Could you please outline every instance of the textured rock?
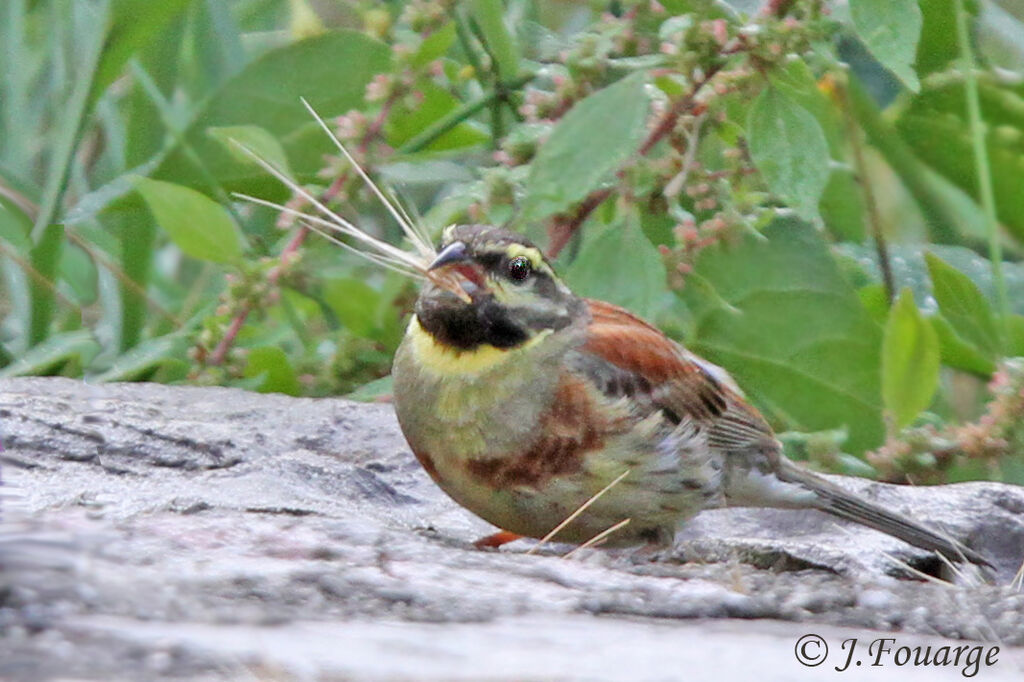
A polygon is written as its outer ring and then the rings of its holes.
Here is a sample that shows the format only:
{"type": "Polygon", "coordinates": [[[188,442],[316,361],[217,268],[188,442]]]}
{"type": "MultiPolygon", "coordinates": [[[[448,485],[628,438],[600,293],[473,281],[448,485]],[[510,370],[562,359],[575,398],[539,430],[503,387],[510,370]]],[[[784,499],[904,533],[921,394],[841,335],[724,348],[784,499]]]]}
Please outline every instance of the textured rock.
{"type": "MultiPolygon", "coordinates": [[[[842,483],[950,530],[996,560],[996,584],[952,585],[911,579],[895,559],[935,576],[945,569],[935,558],[879,533],[837,522],[816,512],[735,509],[706,512],[686,527],[672,552],[588,550],[568,562],[561,557],[569,548],[553,545],[529,556],[525,540],[496,551],[474,550],[472,540],[494,530],[452,503],[433,485],[407,451],[389,406],[259,395],[235,390],[134,384],[94,386],[62,379],[21,379],[0,383],[0,420],[4,441],[4,525],[0,526],[0,679],[238,679],[677,679],[690,666],[719,664],[725,678],[818,679],[844,660],[835,650],[850,636],[869,641],[890,630],[900,644],[956,645],[950,638],[996,642],[1003,648],[998,665],[979,673],[986,679],[1017,679],[1024,637],[1024,595],[1007,585],[1024,557],[1024,489],[989,483],[911,489],[843,479],[842,483]],[[796,639],[809,631],[822,634],[834,649],[823,669],[802,668],[793,658],[796,639]]],[[[960,668],[922,669],[892,666],[844,672],[847,679],[955,679],[960,668]]]]}

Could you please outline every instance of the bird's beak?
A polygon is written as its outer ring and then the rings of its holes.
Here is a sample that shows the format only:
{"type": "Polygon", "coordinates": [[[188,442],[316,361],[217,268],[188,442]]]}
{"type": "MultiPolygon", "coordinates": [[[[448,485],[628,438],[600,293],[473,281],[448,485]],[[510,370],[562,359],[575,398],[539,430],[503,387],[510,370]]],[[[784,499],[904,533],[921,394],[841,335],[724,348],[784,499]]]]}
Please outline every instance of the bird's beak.
{"type": "Polygon", "coordinates": [[[450,272],[459,275],[450,281],[450,285],[441,285],[467,303],[471,303],[473,294],[486,287],[483,274],[478,265],[474,263],[465,243],[460,241],[456,241],[444,248],[427,269],[431,272],[442,271],[438,274],[443,276],[450,272]]]}
{"type": "Polygon", "coordinates": [[[432,271],[447,266],[465,262],[469,260],[466,244],[460,241],[456,241],[444,248],[427,269],[432,271]]]}

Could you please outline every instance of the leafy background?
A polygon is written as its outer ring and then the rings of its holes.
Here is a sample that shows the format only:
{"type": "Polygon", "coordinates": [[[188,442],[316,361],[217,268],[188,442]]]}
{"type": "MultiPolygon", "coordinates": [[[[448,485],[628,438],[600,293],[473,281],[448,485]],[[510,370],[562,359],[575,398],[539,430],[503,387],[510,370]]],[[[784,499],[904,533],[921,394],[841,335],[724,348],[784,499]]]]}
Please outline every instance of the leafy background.
{"type": "Polygon", "coordinates": [[[991,478],[1024,483],[1024,299],[1024,78],[1024,6],[1016,0],[701,1],[360,0],[5,0],[0,9],[0,316],[0,377],[53,373],[95,381],[151,381],[220,384],[299,395],[387,398],[389,364],[416,292],[412,284],[319,238],[302,219],[238,199],[238,192],[312,211],[237,147],[236,140],[287,172],[323,202],[369,231],[398,244],[401,232],[302,106],[304,97],[360,160],[433,233],[454,222],[490,222],[520,229],[545,247],[576,291],[629,306],[732,373],[781,433],[791,455],[823,469],[915,482],[991,478]]]}

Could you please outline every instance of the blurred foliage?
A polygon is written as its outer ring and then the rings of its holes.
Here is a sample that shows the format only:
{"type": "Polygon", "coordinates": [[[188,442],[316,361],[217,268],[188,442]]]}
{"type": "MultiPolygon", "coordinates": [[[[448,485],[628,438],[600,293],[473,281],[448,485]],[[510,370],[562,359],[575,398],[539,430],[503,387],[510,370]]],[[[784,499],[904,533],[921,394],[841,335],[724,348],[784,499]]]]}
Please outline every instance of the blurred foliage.
{"type": "Polygon", "coordinates": [[[366,400],[387,394],[389,365],[416,293],[412,283],[312,234],[294,214],[317,212],[254,161],[256,155],[292,177],[321,202],[377,236],[398,243],[402,232],[301,104],[305,98],[356,156],[434,235],[451,222],[489,222],[518,228],[545,246],[575,291],[626,305],[731,372],[781,433],[790,454],[823,469],[917,481],[993,478],[1024,483],[1024,324],[1024,267],[1018,265],[1024,228],[1024,93],[1024,28],[1017,3],[961,0],[737,1],[341,0],[5,0],[0,9],[0,315],[0,375],[57,374],[97,381],[195,382],[301,395],[347,394],[366,400]],[[285,213],[241,199],[238,194],[288,204],[285,213]]]}

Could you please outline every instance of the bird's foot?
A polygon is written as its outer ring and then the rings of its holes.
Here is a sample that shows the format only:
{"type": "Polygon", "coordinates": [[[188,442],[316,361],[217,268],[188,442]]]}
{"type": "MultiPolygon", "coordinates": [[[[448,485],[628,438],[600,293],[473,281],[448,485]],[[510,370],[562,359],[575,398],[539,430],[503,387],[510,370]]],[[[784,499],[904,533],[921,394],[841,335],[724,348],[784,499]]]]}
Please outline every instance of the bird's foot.
{"type": "Polygon", "coordinates": [[[473,544],[477,549],[496,548],[524,537],[508,531],[499,531],[499,532],[486,536],[477,540],[473,544]]]}

